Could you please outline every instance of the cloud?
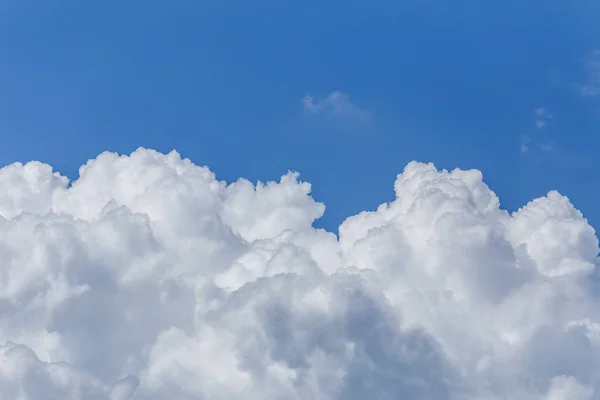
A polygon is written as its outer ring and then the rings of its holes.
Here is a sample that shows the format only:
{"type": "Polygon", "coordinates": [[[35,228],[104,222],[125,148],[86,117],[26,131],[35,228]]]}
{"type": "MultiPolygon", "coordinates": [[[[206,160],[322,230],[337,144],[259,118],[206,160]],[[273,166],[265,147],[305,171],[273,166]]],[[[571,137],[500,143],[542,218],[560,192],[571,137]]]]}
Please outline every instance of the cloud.
{"type": "Polygon", "coordinates": [[[591,161],[588,157],[583,156],[580,154],[571,153],[563,148],[552,134],[546,130],[550,121],[553,117],[546,108],[540,107],[533,110],[535,126],[538,134],[524,134],[520,136],[520,151],[522,155],[541,155],[544,159],[549,160],[555,165],[559,165],[570,168],[589,168],[591,161]]]}
{"type": "Polygon", "coordinates": [[[531,140],[531,137],[528,135],[522,135],[520,138],[521,143],[520,144],[520,149],[521,153],[525,154],[529,152],[529,148],[531,140]]]}
{"type": "Polygon", "coordinates": [[[139,383],[138,379],[132,376],[125,377],[114,384],[110,386],[105,385],[87,374],[75,370],[66,363],[45,363],[40,361],[31,349],[25,346],[9,342],[0,347],[0,387],[2,391],[0,395],[2,399],[49,399],[124,400],[131,399],[139,383]]]}
{"type": "Polygon", "coordinates": [[[42,163],[14,164],[0,170],[0,344],[0,399],[40,400],[49,398],[113,400],[206,399],[437,399],[600,399],[598,358],[600,354],[600,306],[594,283],[599,249],[595,232],[567,198],[553,191],[510,214],[500,208],[498,196],[483,182],[480,171],[438,170],[434,165],[411,162],[395,180],[395,200],[349,218],[340,226],[339,235],[311,227],[325,207],[310,197],[311,186],[292,172],[276,182],[253,184],[243,179],[232,183],[220,182],[208,168],[197,166],[173,152],[166,155],[142,148],[128,156],[104,153],[80,168],[80,178],[72,184],[42,163]]]}
{"type": "Polygon", "coordinates": [[[326,114],[359,119],[368,119],[369,114],[355,105],[347,94],[339,91],[333,91],[330,94],[323,98],[315,98],[307,94],[302,100],[302,104],[304,109],[311,114],[326,114]]]}
{"type": "Polygon", "coordinates": [[[549,121],[552,117],[552,115],[548,113],[546,109],[544,108],[537,108],[534,110],[535,120],[535,124],[536,128],[538,131],[545,127],[549,121]]]}
{"type": "MultiPolygon", "coordinates": [[[[547,138],[539,139],[530,135],[522,135],[520,138],[520,151],[524,154],[528,154],[532,148],[548,153],[549,152],[557,150],[556,144],[551,140],[547,138]]],[[[533,110],[535,128],[539,132],[546,128],[549,122],[553,117],[546,108],[540,107],[533,110]]]]}
{"type": "Polygon", "coordinates": [[[586,82],[581,88],[581,92],[583,96],[595,96],[600,94],[600,50],[593,50],[587,54],[584,66],[585,71],[586,75],[586,82]]]}

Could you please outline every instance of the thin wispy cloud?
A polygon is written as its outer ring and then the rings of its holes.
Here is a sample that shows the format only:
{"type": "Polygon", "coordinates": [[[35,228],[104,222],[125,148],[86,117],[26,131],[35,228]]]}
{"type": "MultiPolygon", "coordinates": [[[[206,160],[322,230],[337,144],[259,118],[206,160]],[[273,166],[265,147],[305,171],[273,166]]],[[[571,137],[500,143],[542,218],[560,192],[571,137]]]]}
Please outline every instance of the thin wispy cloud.
{"type": "MultiPolygon", "coordinates": [[[[521,153],[528,153],[533,148],[543,151],[548,151],[549,147],[548,138],[539,138],[534,135],[525,134],[520,137],[520,149],[521,153]]],[[[553,117],[545,107],[534,108],[533,114],[534,118],[533,120],[536,131],[540,132],[546,128],[553,117]]]]}
{"type": "Polygon", "coordinates": [[[529,151],[529,144],[531,140],[530,136],[528,135],[522,135],[520,139],[521,143],[520,144],[520,149],[521,153],[528,153],[529,151]]]}
{"type": "Polygon", "coordinates": [[[535,120],[535,124],[536,128],[538,131],[544,128],[552,117],[545,108],[541,107],[542,108],[537,108],[534,110],[535,120]]]}
{"type": "Polygon", "coordinates": [[[584,65],[586,76],[586,80],[581,89],[581,94],[584,96],[596,96],[600,94],[600,50],[594,50],[589,52],[586,58],[584,65]]]}
{"type": "Polygon", "coordinates": [[[361,119],[364,120],[369,118],[369,113],[353,103],[348,94],[340,91],[333,91],[325,97],[315,97],[308,94],[304,96],[301,103],[304,109],[311,114],[326,114],[344,117],[361,119]]]}
{"type": "Polygon", "coordinates": [[[544,107],[540,107],[533,110],[535,130],[520,136],[520,151],[522,155],[538,156],[547,161],[565,166],[579,168],[586,168],[590,166],[590,160],[582,155],[571,152],[560,145],[559,140],[560,138],[552,134],[552,130],[548,131],[553,115],[544,107]]]}

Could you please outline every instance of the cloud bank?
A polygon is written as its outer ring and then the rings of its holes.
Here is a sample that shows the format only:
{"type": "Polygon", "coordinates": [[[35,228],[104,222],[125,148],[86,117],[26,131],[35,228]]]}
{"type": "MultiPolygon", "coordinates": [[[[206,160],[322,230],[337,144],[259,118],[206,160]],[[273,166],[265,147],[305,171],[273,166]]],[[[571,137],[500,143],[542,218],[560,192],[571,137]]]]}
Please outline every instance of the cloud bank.
{"type": "Polygon", "coordinates": [[[81,167],[79,179],[71,183],[43,163],[13,164],[0,170],[0,399],[23,400],[72,399],[136,400],[163,399],[448,399],[587,400],[600,398],[600,307],[595,279],[599,248],[595,232],[567,198],[553,191],[511,214],[501,209],[499,200],[476,170],[438,171],[433,164],[410,162],[394,183],[396,198],[374,210],[349,217],[339,228],[339,236],[311,226],[326,208],[310,197],[311,186],[292,172],[275,182],[253,184],[243,179],[229,184],[218,180],[208,168],[194,165],[174,152],[165,155],[141,148],[127,157],[105,152],[81,167]]]}

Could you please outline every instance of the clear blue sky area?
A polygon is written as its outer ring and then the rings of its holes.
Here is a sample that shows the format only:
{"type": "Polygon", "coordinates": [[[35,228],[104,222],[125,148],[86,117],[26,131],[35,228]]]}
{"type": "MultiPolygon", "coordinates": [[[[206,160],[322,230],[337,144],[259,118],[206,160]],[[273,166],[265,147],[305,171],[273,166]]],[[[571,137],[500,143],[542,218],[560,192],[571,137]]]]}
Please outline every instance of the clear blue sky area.
{"type": "Polygon", "coordinates": [[[553,188],[568,196],[596,228],[600,226],[600,189],[598,182],[600,139],[600,52],[600,4],[592,1],[449,1],[435,0],[385,1],[160,1],[0,0],[0,164],[37,159],[51,164],[62,173],[76,179],[78,166],[105,150],[129,153],[141,145],[166,152],[175,149],[198,164],[208,165],[222,179],[274,180],[292,168],[313,184],[314,197],[327,204],[327,212],[318,225],[335,231],[343,218],[393,198],[393,179],[410,160],[430,161],[443,168],[476,168],[483,171],[486,182],[497,192],[504,207],[512,210],[553,188]]]}

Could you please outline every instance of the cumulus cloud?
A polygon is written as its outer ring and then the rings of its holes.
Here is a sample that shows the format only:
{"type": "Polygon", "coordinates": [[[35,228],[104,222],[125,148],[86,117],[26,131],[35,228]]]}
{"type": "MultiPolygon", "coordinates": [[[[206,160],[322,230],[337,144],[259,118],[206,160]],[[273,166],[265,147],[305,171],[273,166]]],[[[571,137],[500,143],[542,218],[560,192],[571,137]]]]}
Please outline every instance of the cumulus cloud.
{"type": "Polygon", "coordinates": [[[0,348],[0,387],[2,392],[0,395],[2,399],[55,399],[124,400],[131,399],[139,383],[138,379],[133,376],[128,376],[120,380],[113,385],[108,386],[83,372],[75,370],[66,363],[47,363],[40,361],[32,350],[25,346],[8,342],[0,348]]]}
{"type": "Polygon", "coordinates": [[[586,81],[581,88],[581,92],[583,96],[597,96],[600,92],[600,50],[595,50],[588,53],[586,59],[584,63],[584,67],[586,75],[586,81]]]}
{"type": "Polygon", "coordinates": [[[323,98],[316,98],[307,94],[302,100],[303,109],[312,114],[328,114],[359,119],[368,119],[369,115],[366,111],[361,109],[352,102],[348,94],[338,91],[334,91],[323,98]]]}
{"type": "Polygon", "coordinates": [[[339,236],[312,226],[325,207],[310,196],[311,186],[292,172],[275,182],[253,184],[243,179],[232,183],[220,182],[208,168],[195,165],[175,152],[166,155],[142,148],[127,156],[104,153],[80,168],[80,177],[71,184],[44,163],[13,164],[0,170],[0,399],[99,399],[107,400],[210,399],[448,399],[452,400],[499,399],[600,399],[598,358],[600,354],[600,303],[594,287],[599,248],[595,231],[567,198],[553,191],[511,214],[501,209],[499,200],[477,170],[439,170],[432,164],[411,162],[395,180],[395,200],[349,218],[339,227],[339,236]]]}

